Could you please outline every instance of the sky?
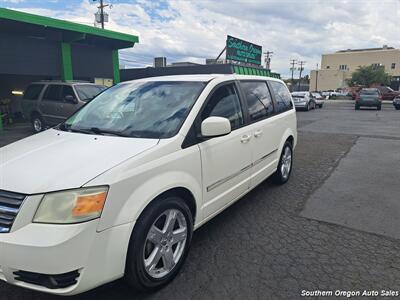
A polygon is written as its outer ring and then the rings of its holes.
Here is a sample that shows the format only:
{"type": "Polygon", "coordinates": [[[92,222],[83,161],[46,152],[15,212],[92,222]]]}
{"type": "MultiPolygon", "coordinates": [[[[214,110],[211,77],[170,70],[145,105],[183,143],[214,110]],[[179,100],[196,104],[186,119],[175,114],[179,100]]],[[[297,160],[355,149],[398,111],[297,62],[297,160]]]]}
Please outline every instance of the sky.
{"type": "MultiPolygon", "coordinates": [[[[329,0],[281,1],[264,0],[230,1],[218,0],[177,1],[173,0],[103,0],[113,6],[108,10],[109,22],[105,24],[107,29],[138,35],[140,42],[133,48],[120,51],[120,64],[125,67],[140,67],[151,66],[155,56],[167,56],[167,62],[190,61],[204,64],[205,58],[216,58],[225,45],[227,34],[262,46],[264,51],[273,51],[270,68],[284,77],[290,77],[290,59],[305,60],[305,75],[319,63],[323,53],[331,53],[338,50],[378,47],[385,45],[400,48],[400,0],[329,0]]],[[[92,0],[0,0],[0,7],[4,7],[80,23],[93,26],[98,3],[92,0]]]]}

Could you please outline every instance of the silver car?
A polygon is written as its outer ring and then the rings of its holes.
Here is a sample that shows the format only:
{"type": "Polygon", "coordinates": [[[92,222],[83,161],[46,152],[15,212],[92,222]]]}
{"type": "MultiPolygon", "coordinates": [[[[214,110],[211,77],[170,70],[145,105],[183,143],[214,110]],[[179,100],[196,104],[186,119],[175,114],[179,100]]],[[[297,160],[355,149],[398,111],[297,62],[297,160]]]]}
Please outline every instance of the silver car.
{"type": "Polygon", "coordinates": [[[100,93],[107,88],[105,86],[82,82],[43,81],[31,83],[25,91],[22,101],[22,109],[25,118],[31,121],[34,132],[39,132],[49,127],[54,126],[64,121],[81,107],[100,93]]]}
{"type": "Polygon", "coordinates": [[[300,109],[308,111],[316,108],[316,103],[314,98],[310,92],[305,91],[303,92],[293,92],[291,93],[295,106],[296,110],[300,109]]]}
{"type": "Polygon", "coordinates": [[[324,103],[325,98],[318,92],[313,92],[311,93],[312,95],[315,100],[317,107],[322,108],[324,103]]]}

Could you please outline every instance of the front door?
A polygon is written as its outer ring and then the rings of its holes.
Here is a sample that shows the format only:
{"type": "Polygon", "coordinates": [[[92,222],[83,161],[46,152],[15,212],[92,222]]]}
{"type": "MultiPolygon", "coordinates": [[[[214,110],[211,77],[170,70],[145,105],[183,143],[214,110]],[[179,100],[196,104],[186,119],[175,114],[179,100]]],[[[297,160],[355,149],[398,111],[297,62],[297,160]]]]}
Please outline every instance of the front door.
{"type": "Polygon", "coordinates": [[[201,119],[203,120],[211,116],[219,116],[224,117],[230,120],[232,132],[225,136],[212,138],[199,144],[201,154],[203,178],[203,211],[206,218],[215,214],[226,206],[231,202],[237,199],[246,192],[247,192],[250,186],[251,164],[251,149],[252,137],[251,133],[245,125],[243,112],[235,84],[231,83],[220,86],[216,89],[208,100],[201,114],[201,119]]]}
{"type": "Polygon", "coordinates": [[[64,121],[74,113],[80,106],[78,103],[77,98],[74,92],[72,87],[68,85],[64,85],[62,89],[61,99],[64,100],[60,103],[60,107],[59,114],[62,120],[64,121]],[[75,100],[68,99],[68,96],[73,96],[71,97],[75,100]]]}

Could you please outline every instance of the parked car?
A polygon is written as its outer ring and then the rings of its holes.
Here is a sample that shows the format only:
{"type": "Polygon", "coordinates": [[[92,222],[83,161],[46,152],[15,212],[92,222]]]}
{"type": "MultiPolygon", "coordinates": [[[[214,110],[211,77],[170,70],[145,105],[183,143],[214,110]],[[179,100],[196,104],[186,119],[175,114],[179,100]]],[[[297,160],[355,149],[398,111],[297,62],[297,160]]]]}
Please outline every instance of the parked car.
{"type": "Polygon", "coordinates": [[[251,190],[270,176],[279,184],[287,183],[291,175],[293,155],[297,140],[296,115],[291,96],[285,84],[280,79],[233,75],[180,75],[176,76],[156,77],[121,83],[104,91],[63,123],[53,128],[1,148],[0,172],[2,176],[0,183],[0,279],[19,286],[60,295],[74,295],[125,276],[126,281],[136,290],[153,290],[165,285],[177,275],[187,255],[194,231],[251,190]]]}
{"type": "Polygon", "coordinates": [[[313,92],[311,93],[313,97],[317,107],[322,108],[324,103],[325,97],[323,97],[320,93],[316,92],[313,92]]]}
{"type": "Polygon", "coordinates": [[[396,110],[400,110],[400,96],[396,96],[393,100],[393,104],[396,110]]]}
{"type": "Polygon", "coordinates": [[[330,93],[332,92],[326,91],[322,91],[321,94],[324,98],[325,96],[325,99],[329,99],[330,93]]]}
{"type": "Polygon", "coordinates": [[[363,106],[370,107],[375,107],[378,109],[376,110],[381,110],[382,97],[378,89],[374,88],[363,88],[358,95],[355,102],[355,109],[358,110],[363,106]]]}
{"type": "Polygon", "coordinates": [[[312,109],[315,109],[316,105],[316,102],[314,98],[310,92],[293,92],[291,93],[295,106],[296,109],[300,109],[308,111],[312,109]]]}
{"type": "Polygon", "coordinates": [[[378,89],[382,96],[382,100],[394,100],[395,97],[400,96],[400,91],[395,91],[391,88],[386,86],[377,86],[376,89],[378,89]]]}
{"type": "Polygon", "coordinates": [[[24,93],[22,101],[22,107],[24,116],[31,121],[33,130],[39,132],[49,127],[54,126],[64,121],[76,111],[101,92],[107,88],[104,86],[90,83],[76,82],[46,81],[48,82],[35,82],[28,86],[24,93]]]}

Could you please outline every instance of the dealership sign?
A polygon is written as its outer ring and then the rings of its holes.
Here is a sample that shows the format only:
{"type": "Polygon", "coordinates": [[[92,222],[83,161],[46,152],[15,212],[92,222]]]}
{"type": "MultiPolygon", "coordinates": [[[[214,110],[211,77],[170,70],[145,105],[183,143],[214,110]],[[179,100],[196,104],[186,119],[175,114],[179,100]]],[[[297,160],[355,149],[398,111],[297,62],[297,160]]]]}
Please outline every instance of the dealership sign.
{"type": "Polygon", "coordinates": [[[261,65],[262,47],[258,45],[227,35],[226,54],[226,59],[231,60],[261,65]]]}

